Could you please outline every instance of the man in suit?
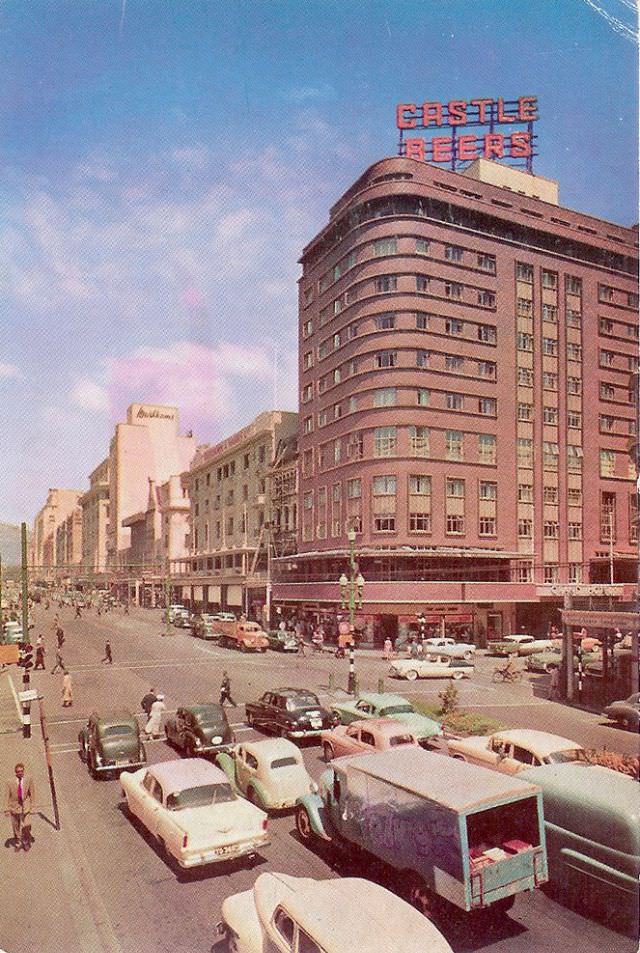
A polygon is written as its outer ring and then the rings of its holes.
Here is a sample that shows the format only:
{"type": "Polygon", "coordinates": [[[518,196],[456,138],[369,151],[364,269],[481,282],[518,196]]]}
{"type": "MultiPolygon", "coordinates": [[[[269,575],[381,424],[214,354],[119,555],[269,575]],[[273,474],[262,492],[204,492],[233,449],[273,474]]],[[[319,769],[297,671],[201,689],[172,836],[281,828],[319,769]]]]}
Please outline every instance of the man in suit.
{"type": "Polygon", "coordinates": [[[25,769],[24,764],[18,762],[15,766],[15,777],[8,782],[7,789],[7,806],[6,813],[11,817],[14,839],[14,851],[18,851],[22,848],[27,852],[31,846],[31,814],[35,807],[34,800],[34,785],[31,777],[25,777],[25,769]]]}

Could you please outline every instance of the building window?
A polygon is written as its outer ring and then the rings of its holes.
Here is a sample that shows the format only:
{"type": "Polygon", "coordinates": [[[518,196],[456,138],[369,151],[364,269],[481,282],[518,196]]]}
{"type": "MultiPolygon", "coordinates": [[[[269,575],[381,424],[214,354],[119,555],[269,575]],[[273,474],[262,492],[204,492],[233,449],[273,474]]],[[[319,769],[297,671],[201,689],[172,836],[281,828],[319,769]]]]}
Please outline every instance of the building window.
{"type": "Polygon", "coordinates": [[[445,330],[448,335],[455,336],[459,336],[463,334],[464,330],[464,325],[462,321],[454,318],[447,318],[445,322],[445,330]]]}
{"type": "Polygon", "coordinates": [[[580,378],[571,376],[567,378],[567,390],[568,394],[576,395],[580,395],[582,392],[582,382],[580,378]]]}
{"type": "Polygon", "coordinates": [[[340,383],[342,378],[341,368],[335,368],[332,373],[332,381],[334,385],[340,383]]]}
{"type": "Polygon", "coordinates": [[[574,294],[580,296],[582,293],[582,283],[581,279],[573,276],[566,276],[565,281],[565,289],[567,293],[574,294]]]}
{"type": "Polygon", "coordinates": [[[582,349],[581,345],[574,343],[569,342],[567,345],[567,358],[574,361],[578,362],[582,362],[582,349]]]}
{"type": "Polygon", "coordinates": [[[423,475],[409,475],[409,494],[412,495],[431,496],[431,477],[423,475]]]}
{"type": "Polygon", "coordinates": [[[533,466],[533,441],[528,438],[517,438],[517,463],[519,467],[530,468],[533,466]]]}
{"type": "Polygon", "coordinates": [[[333,303],[333,312],[334,316],[339,314],[342,311],[343,303],[341,298],[336,298],[333,303]]]}
{"type": "Polygon", "coordinates": [[[543,269],[541,282],[543,288],[555,290],[557,287],[557,274],[543,269]]]}
{"type": "Polygon", "coordinates": [[[332,343],[333,341],[333,349],[336,350],[340,348],[342,341],[340,332],[333,335],[332,343]]]}
{"type": "Polygon", "coordinates": [[[385,313],[376,316],[375,322],[377,330],[388,330],[396,328],[396,313],[385,313]]]}
{"type": "Polygon", "coordinates": [[[479,536],[497,536],[497,522],[495,516],[479,516],[479,536]]]}
{"type": "Polygon", "coordinates": [[[526,263],[518,262],[516,264],[516,278],[521,281],[532,284],[533,282],[533,276],[534,270],[532,265],[526,263]]]}
{"type": "Polygon", "coordinates": [[[600,477],[611,477],[615,476],[615,455],[614,451],[601,449],[600,452],[600,477]]]}
{"type": "Polygon", "coordinates": [[[637,492],[629,493],[629,543],[638,543],[638,496],[637,492]]]}
{"type": "Polygon", "coordinates": [[[557,323],[558,319],[558,311],[556,306],[551,305],[547,304],[543,304],[542,309],[542,314],[543,320],[552,323],[557,323]]]}
{"type": "Polygon", "coordinates": [[[303,323],[302,328],[302,333],[304,338],[309,337],[313,332],[313,323],[311,318],[303,323]]]}
{"type": "Polygon", "coordinates": [[[548,539],[559,539],[559,523],[556,521],[544,521],[543,526],[543,538],[548,539]]]}
{"type": "Polygon", "coordinates": [[[464,433],[454,430],[446,430],[446,458],[449,460],[456,460],[460,461],[464,459],[464,433]]]}
{"type": "Polygon", "coordinates": [[[303,388],[302,395],[302,402],[306,402],[310,401],[313,397],[313,384],[308,384],[303,388]]]}
{"type": "Polygon", "coordinates": [[[478,336],[478,340],[487,343],[495,344],[497,340],[497,332],[495,327],[483,324],[479,324],[477,330],[478,336]]]}
{"type": "Polygon", "coordinates": [[[496,416],[497,412],[497,403],[496,399],[483,397],[478,399],[478,410],[479,414],[487,416],[496,416]]]}
{"type": "Polygon", "coordinates": [[[610,335],[614,334],[615,329],[614,322],[609,319],[600,317],[599,320],[599,332],[603,334],[610,335]]]}
{"type": "Polygon", "coordinates": [[[613,416],[605,415],[599,415],[599,429],[601,433],[610,433],[614,431],[615,427],[615,419],[613,416]]]}
{"type": "Polygon", "coordinates": [[[600,367],[601,366],[609,367],[614,366],[615,360],[615,353],[611,351],[603,349],[600,349],[599,358],[600,367]]]}
{"type": "Polygon", "coordinates": [[[447,261],[458,262],[462,262],[464,252],[462,247],[450,245],[445,245],[444,256],[447,261]]]}
{"type": "Polygon", "coordinates": [[[614,298],[614,290],[612,287],[600,284],[598,286],[598,301],[604,303],[613,302],[614,298]]]}
{"type": "Polygon", "coordinates": [[[531,299],[527,298],[518,297],[516,303],[516,308],[517,316],[529,318],[533,316],[533,303],[531,299]]]}
{"type": "Polygon", "coordinates": [[[613,492],[601,492],[600,519],[600,538],[601,542],[615,542],[617,538],[616,499],[616,494],[613,492]]]}
{"type": "Polygon", "coordinates": [[[543,584],[556,584],[559,579],[559,571],[557,565],[549,564],[545,564],[543,567],[543,584]]]}
{"type": "Polygon", "coordinates": [[[496,270],[496,261],[495,256],[487,254],[478,254],[477,259],[477,265],[479,269],[490,273],[495,274],[496,270]]]}
{"type": "Polygon", "coordinates": [[[532,538],[532,520],[527,518],[521,518],[523,519],[518,519],[517,530],[519,538],[532,538]]]}
{"type": "Polygon", "coordinates": [[[533,346],[534,340],[532,335],[527,333],[519,332],[517,338],[517,347],[519,351],[526,351],[528,352],[533,351],[533,346]]]}
{"type": "Polygon", "coordinates": [[[397,392],[395,387],[385,388],[375,390],[373,396],[373,403],[374,407],[392,406],[396,406],[396,396],[397,392]]]}
{"type": "MultiPolygon", "coordinates": [[[[357,396],[350,396],[348,403],[348,412],[352,413],[356,411],[358,407],[358,400],[357,396]]],[[[338,412],[340,405],[336,405],[336,418],[342,415],[338,412]]]]}
{"type": "Polygon", "coordinates": [[[489,464],[495,464],[497,461],[497,441],[495,435],[485,434],[478,434],[478,456],[479,462],[489,464]]]}
{"type": "Polygon", "coordinates": [[[409,426],[408,430],[409,442],[409,451],[413,456],[422,457],[429,457],[430,448],[430,433],[429,428],[421,426],[409,426]]]}
{"type": "Polygon", "coordinates": [[[568,539],[576,541],[582,539],[582,523],[572,522],[568,522],[568,539]]]}
{"type": "Polygon", "coordinates": [[[449,298],[455,300],[461,300],[463,295],[463,285],[459,283],[455,282],[445,282],[445,295],[449,298]]]}
{"type": "Polygon", "coordinates": [[[395,367],[397,364],[397,351],[383,351],[377,353],[375,357],[376,368],[384,368],[395,367]]]}
{"type": "Polygon", "coordinates": [[[429,287],[430,280],[427,276],[422,276],[416,275],[416,290],[419,292],[427,292],[429,287]]]}
{"type": "Polygon", "coordinates": [[[576,411],[567,411],[567,424],[570,429],[581,429],[581,413],[576,411]]]}
{"type": "Polygon", "coordinates": [[[430,322],[430,314],[423,312],[415,312],[416,328],[420,330],[427,330],[429,326],[430,322]]]}
{"type": "Polygon", "coordinates": [[[558,343],[556,339],[548,337],[543,337],[543,353],[548,356],[557,356],[558,347],[558,343]]]}
{"type": "Polygon", "coordinates": [[[430,400],[431,392],[427,389],[417,389],[417,404],[420,406],[427,406],[430,404],[430,400]]]}
{"type": "Polygon", "coordinates": [[[464,358],[458,356],[446,354],[445,357],[445,370],[450,371],[457,372],[462,370],[464,366],[464,358]]]}
{"type": "Polygon", "coordinates": [[[465,533],[464,519],[463,515],[447,514],[446,521],[446,533],[449,535],[461,535],[465,533]]]}
{"type": "Polygon", "coordinates": [[[313,365],[313,352],[309,351],[304,354],[303,361],[303,368],[306,370],[310,369],[313,365]]]}
{"type": "Polygon", "coordinates": [[[525,562],[519,562],[515,569],[515,581],[519,583],[531,583],[533,580],[533,572],[531,563],[525,562]]]}
{"type": "Polygon", "coordinates": [[[573,309],[567,308],[566,313],[566,322],[568,327],[581,328],[582,321],[581,320],[582,315],[580,311],[573,309]]]}
{"type": "Polygon", "coordinates": [[[495,307],[496,302],[496,298],[495,293],[484,290],[478,292],[477,297],[477,301],[480,306],[489,307],[495,307]]]}
{"type": "Polygon", "coordinates": [[[339,438],[334,441],[333,448],[333,459],[335,466],[341,462],[341,439],[339,438]]]}
{"type": "Polygon", "coordinates": [[[627,306],[634,308],[638,308],[640,300],[638,293],[632,292],[627,292],[627,306]]]}
{"type": "Polygon", "coordinates": [[[328,421],[327,412],[326,410],[323,410],[318,413],[318,427],[322,427],[326,425],[328,421]]]}
{"type": "Polygon", "coordinates": [[[549,442],[543,442],[543,466],[545,470],[557,471],[558,467],[558,461],[559,449],[557,443],[549,442]]]}
{"type": "Polygon", "coordinates": [[[494,501],[497,500],[497,483],[486,481],[479,481],[479,500],[490,500],[494,501]]]}
{"type": "Polygon", "coordinates": [[[567,495],[569,505],[582,505],[582,490],[579,488],[568,488],[567,495]]]}
{"type": "Polygon", "coordinates": [[[422,368],[428,367],[430,358],[430,352],[426,350],[418,350],[416,353],[416,366],[422,368]]]}
{"type": "Polygon", "coordinates": [[[530,484],[518,484],[518,502],[523,503],[533,503],[533,486],[530,484]]]}
{"type": "Polygon", "coordinates": [[[547,390],[553,391],[557,391],[558,387],[558,375],[554,373],[548,372],[543,372],[543,388],[547,390]]]}
{"type": "Polygon", "coordinates": [[[428,240],[417,238],[416,241],[416,253],[426,255],[429,251],[430,242],[428,240]]]}
{"type": "Polygon", "coordinates": [[[574,584],[581,584],[583,580],[582,567],[581,563],[569,563],[569,583],[574,584]]]}
{"type": "Polygon", "coordinates": [[[494,379],[496,375],[496,365],[494,362],[484,361],[478,361],[477,366],[477,370],[478,376],[486,378],[494,379]]]}
{"type": "Polygon", "coordinates": [[[543,502],[547,504],[557,504],[558,500],[558,490],[556,486],[548,485],[543,486],[543,502]]]}
{"type": "Polygon", "coordinates": [[[374,283],[375,291],[379,293],[395,291],[397,288],[397,276],[381,276],[376,278],[374,283]]]}
{"type": "Polygon", "coordinates": [[[347,480],[347,499],[359,499],[361,496],[361,480],[362,479],[358,478],[347,480]]]}
{"type": "Polygon", "coordinates": [[[557,425],[558,417],[558,411],[556,407],[548,405],[543,406],[543,423],[551,425],[557,425]]]}
{"type": "Polygon", "coordinates": [[[374,532],[386,532],[395,531],[395,514],[374,514],[374,532]]]}
{"type": "Polygon", "coordinates": [[[352,460],[362,459],[363,455],[363,436],[361,432],[356,432],[351,434],[347,443],[347,457],[352,460]]]}
{"type": "Polygon", "coordinates": [[[454,478],[447,478],[446,483],[446,494],[447,498],[464,499],[465,497],[465,480],[454,478]]]}
{"type": "Polygon", "coordinates": [[[397,242],[396,238],[385,238],[383,239],[379,239],[374,242],[373,251],[375,257],[393,255],[397,254],[397,242]]]}
{"type": "Polygon", "coordinates": [[[303,432],[306,434],[313,432],[313,417],[309,416],[304,418],[303,427],[303,432]]]}
{"type": "Polygon", "coordinates": [[[374,429],[374,456],[379,457],[386,457],[395,456],[397,447],[397,434],[395,425],[390,427],[379,427],[374,429]]]}
{"type": "Polygon", "coordinates": [[[532,387],[534,383],[534,377],[532,369],[523,367],[518,367],[517,372],[517,381],[519,385],[532,387]]]}
{"type": "Polygon", "coordinates": [[[372,482],[373,496],[396,496],[396,475],[383,475],[381,476],[374,476],[372,482]]]}
{"type": "Polygon", "coordinates": [[[533,418],[533,405],[529,403],[518,402],[518,420],[523,421],[531,421],[533,418]]]}
{"type": "Polygon", "coordinates": [[[447,409],[454,410],[462,410],[463,408],[464,400],[463,395],[455,393],[446,393],[446,405],[447,409]]]}
{"type": "Polygon", "coordinates": [[[599,390],[601,399],[615,399],[615,388],[612,384],[605,382],[601,382],[599,390]]]}
{"type": "Polygon", "coordinates": [[[430,512],[415,512],[411,510],[409,513],[409,532],[416,532],[431,533],[431,516],[430,512]]]}

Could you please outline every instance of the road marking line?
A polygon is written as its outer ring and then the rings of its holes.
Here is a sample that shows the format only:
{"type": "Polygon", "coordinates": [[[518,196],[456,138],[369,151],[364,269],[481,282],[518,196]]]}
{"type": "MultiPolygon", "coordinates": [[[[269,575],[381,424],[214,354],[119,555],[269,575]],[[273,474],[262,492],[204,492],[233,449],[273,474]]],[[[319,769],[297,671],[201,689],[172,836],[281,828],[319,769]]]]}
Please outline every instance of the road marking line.
{"type": "Polygon", "coordinates": [[[22,712],[20,704],[16,690],[12,679],[10,675],[8,675],[8,679],[11,690],[18,715],[18,717],[22,722],[22,712]]]}

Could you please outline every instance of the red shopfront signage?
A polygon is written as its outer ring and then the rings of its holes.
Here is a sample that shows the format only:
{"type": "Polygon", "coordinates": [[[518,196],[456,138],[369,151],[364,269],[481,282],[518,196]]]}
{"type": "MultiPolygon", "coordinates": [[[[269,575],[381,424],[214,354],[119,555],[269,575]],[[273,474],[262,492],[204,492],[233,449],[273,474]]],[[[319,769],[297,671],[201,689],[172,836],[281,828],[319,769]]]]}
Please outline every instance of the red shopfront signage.
{"type": "Polygon", "coordinates": [[[535,140],[533,123],[538,119],[537,96],[522,96],[515,100],[495,99],[452,100],[448,102],[401,103],[396,108],[396,125],[400,132],[399,154],[413,159],[435,163],[447,163],[455,172],[457,165],[481,158],[496,160],[512,160],[519,164],[523,162],[528,172],[532,172],[532,161],[535,154],[535,140]],[[415,136],[416,130],[428,130],[432,135],[428,138],[415,136]],[[488,130],[480,135],[467,130],[476,127],[484,127],[488,130]]]}

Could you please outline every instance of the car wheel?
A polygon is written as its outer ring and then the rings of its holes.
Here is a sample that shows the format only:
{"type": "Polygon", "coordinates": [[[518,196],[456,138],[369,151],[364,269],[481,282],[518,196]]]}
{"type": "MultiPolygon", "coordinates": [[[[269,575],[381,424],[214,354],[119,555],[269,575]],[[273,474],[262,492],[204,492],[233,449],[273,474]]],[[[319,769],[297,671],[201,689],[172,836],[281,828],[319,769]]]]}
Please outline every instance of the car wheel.
{"type": "Polygon", "coordinates": [[[323,745],[323,753],[325,762],[329,762],[335,757],[333,748],[330,743],[325,742],[323,745]]]}
{"type": "Polygon", "coordinates": [[[470,661],[473,657],[473,651],[469,650],[465,652],[464,653],[463,657],[466,661],[470,661]]]}
{"type": "Polygon", "coordinates": [[[247,790],[247,799],[250,803],[262,808],[262,805],[253,787],[249,787],[247,790]]]}
{"type": "Polygon", "coordinates": [[[245,720],[247,725],[250,727],[254,727],[254,717],[252,713],[250,712],[246,712],[245,720]]]}
{"type": "Polygon", "coordinates": [[[413,681],[417,680],[418,676],[418,672],[415,670],[409,670],[405,673],[406,675],[407,680],[412,681],[413,681]]]}
{"type": "Polygon", "coordinates": [[[453,680],[460,680],[464,677],[464,673],[461,671],[454,671],[451,676],[453,680]]]}
{"type": "Polygon", "coordinates": [[[308,812],[303,805],[299,805],[296,811],[296,828],[301,839],[306,842],[310,841],[313,837],[313,830],[308,812]]]}

